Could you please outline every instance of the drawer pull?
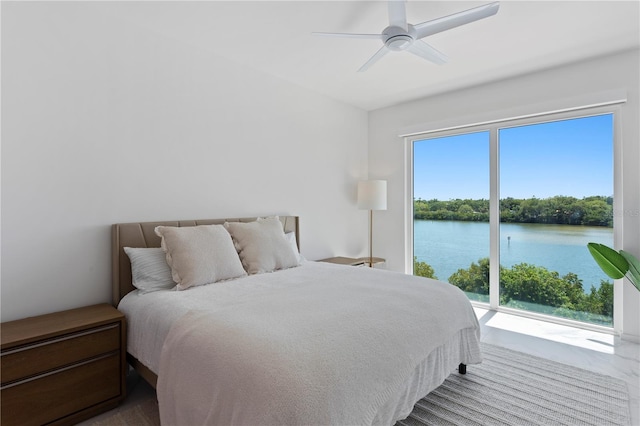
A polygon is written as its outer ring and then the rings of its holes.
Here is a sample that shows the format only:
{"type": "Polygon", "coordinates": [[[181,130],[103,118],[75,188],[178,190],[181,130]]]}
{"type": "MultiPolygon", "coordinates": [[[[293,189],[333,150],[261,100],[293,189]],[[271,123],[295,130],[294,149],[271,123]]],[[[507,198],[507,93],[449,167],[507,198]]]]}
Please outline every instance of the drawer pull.
{"type": "Polygon", "coordinates": [[[0,387],[0,391],[19,385],[20,385],[49,376],[55,374],[69,370],[104,359],[118,354],[118,351],[115,351],[81,362],[65,367],[54,370],[21,380],[0,387]]]}
{"type": "Polygon", "coordinates": [[[4,351],[0,354],[0,356],[10,355],[16,353],[51,344],[68,340],[83,336],[92,334],[119,327],[119,324],[112,324],[82,332],[75,333],[54,339],[45,341],[38,343],[23,346],[15,349],[4,351]]]}

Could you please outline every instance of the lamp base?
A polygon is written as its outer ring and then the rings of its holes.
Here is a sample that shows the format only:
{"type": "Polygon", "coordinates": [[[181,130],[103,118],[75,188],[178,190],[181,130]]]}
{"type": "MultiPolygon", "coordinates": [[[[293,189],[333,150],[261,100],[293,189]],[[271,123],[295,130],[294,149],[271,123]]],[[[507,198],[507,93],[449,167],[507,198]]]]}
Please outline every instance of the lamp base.
{"type": "Polygon", "coordinates": [[[365,256],[367,257],[362,257],[358,258],[358,261],[362,262],[364,265],[369,267],[373,267],[377,264],[381,264],[386,262],[386,259],[379,257],[373,257],[365,256]]]}

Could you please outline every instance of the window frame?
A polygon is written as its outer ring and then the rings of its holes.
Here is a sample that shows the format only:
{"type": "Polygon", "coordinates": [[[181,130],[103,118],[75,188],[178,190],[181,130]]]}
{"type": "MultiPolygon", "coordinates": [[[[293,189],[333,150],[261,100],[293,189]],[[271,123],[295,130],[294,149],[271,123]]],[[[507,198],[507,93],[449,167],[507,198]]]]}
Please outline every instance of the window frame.
{"type": "Polygon", "coordinates": [[[413,221],[413,189],[414,161],[413,150],[415,142],[426,139],[444,137],[475,132],[489,132],[490,237],[490,282],[489,303],[471,301],[472,305],[483,308],[580,328],[616,334],[621,334],[623,317],[623,279],[614,280],[614,299],[613,328],[521,310],[500,306],[499,301],[499,265],[500,256],[499,235],[500,231],[499,192],[499,130],[509,128],[607,114],[611,114],[613,123],[613,200],[614,222],[613,226],[614,248],[619,249],[622,242],[623,230],[623,220],[616,220],[616,212],[623,211],[622,188],[622,167],[621,112],[620,101],[602,106],[582,106],[563,111],[544,112],[523,117],[497,119],[486,123],[452,126],[447,128],[435,129],[404,136],[405,146],[405,272],[413,275],[414,236],[413,221]]]}

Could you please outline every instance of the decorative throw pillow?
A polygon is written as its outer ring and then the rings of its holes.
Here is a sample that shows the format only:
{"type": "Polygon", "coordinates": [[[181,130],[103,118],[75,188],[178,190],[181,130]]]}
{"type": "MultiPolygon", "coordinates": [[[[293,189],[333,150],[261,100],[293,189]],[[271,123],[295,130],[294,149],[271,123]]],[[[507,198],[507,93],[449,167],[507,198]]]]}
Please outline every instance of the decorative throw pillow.
{"type": "Polygon", "coordinates": [[[252,222],[228,222],[224,225],[231,235],[245,270],[250,274],[264,273],[296,266],[300,264],[298,257],[285,237],[282,225],[277,216],[252,222]]]}
{"type": "Polygon", "coordinates": [[[178,285],[178,290],[183,290],[193,286],[203,285],[246,275],[234,246],[230,235],[222,225],[201,225],[184,227],[159,226],[155,228],[155,233],[162,238],[161,246],[166,254],[166,260],[171,269],[173,279],[178,285]]]}
{"type": "Polygon", "coordinates": [[[125,252],[131,261],[132,283],[142,293],[170,289],[177,285],[173,280],[171,270],[167,263],[164,251],[160,248],[138,248],[124,247],[125,252]]]}

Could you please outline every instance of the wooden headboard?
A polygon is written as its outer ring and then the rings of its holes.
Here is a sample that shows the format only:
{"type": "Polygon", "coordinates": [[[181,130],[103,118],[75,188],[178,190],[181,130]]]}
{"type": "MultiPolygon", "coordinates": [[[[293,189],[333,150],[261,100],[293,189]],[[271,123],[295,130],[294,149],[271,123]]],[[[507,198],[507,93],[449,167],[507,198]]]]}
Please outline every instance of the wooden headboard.
{"type": "MultiPolygon", "coordinates": [[[[198,220],[173,221],[112,224],[112,303],[116,308],[123,296],[136,289],[132,284],[131,267],[130,260],[122,248],[127,247],[160,247],[161,239],[154,231],[156,226],[189,226],[219,224],[226,222],[252,222],[258,218],[247,218],[210,219],[198,220]]],[[[298,247],[300,246],[299,231],[299,216],[279,216],[285,232],[295,232],[298,247]]]]}

